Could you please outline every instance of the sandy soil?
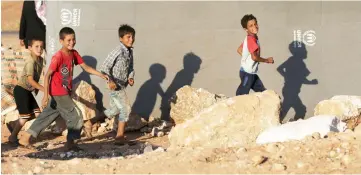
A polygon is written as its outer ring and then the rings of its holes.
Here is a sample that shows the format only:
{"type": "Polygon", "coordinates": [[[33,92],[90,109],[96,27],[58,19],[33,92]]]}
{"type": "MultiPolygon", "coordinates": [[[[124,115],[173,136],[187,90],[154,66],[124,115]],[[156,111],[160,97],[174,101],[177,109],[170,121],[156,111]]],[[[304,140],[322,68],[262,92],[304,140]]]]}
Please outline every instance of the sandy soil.
{"type": "Polygon", "coordinates": [[[97,136],[94,141],[88,141],[84,140],[80,145],[85,151],[79,152],[64,152],[62,148],[65,138],[44,133],[35,145],[39,151],[32,151],[22,148],[16,148],[12,147],[5,142],[8,135],[7,129],[3,127],[2,132],[2,173],[19,173],[23,174],[44,173],[99,173],[103,174],[114,173],[145,173],[149,174],[160,173],[261,173],[288,173],[292,174],[301,173],[361,173],[361,128],[356,132],[342,133],[336,134],[331,132],[328,137],[323,139],[309,137],[302,141],[296,141],[241,148],[228,148],[222,149],[218,148],[214,149],[210,148],[182,148],[168,149],[168,141],[167,136],[156,138],[147,138],[140,133],[128,133],[128,136],[138,140],[138,144],[133,146],[117,146],[113,144],[112,140],[103,135],[97,136]],[[152,145],[153,151],[145,151],[146,145],[152,145]]]}

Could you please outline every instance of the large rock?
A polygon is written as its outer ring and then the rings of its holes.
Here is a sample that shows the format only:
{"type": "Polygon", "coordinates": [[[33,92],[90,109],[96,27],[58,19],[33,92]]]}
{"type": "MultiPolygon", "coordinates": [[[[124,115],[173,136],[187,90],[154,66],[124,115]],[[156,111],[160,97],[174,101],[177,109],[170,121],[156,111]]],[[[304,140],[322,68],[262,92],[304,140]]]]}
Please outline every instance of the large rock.
{"type": "Polygon", "coordinates": [[[176,124],[180,124],[187,120],[191,119],[192,118],[196,115],[202,110],[208,107],[209,107],[217,102],[227,98],[223,95],[219,95],[208,92],[208,91],[201,88],[197,89],[189,86],[185,86],[181,88],[176,92],[176,93],[171,99],[171,108],[170,115],[173,120],[176,124]]]}
{"type": "Polygon", "coordinates": [[[348,128],[352,129],[360,123],[361,119],[361,96],[354,96],[338,95],[340,96],[335,96],[328,100],[324,100],[318,103],[315,108],[314,111],[314,115],[332,115],[336,116],[343,121],[347,123],[348,128]]]}
{"type": "Polygon", "coordinates": [[[95,94],[96,94],[91,85],[86,82],[81,80],[80,82],[76,84],[73,92],[72,95],[73,100],[77,107],[78,112],[81,112],[81,114],[84,120],[88,120],[96,116],[96,101],[95,94]]]}
{"type": "Polygon", "coordinates": [[[258,135],[263,131],[271,127],[280,125],[279,115],[281,102],[279,96],[274,91],[268,90],[261,93],[256,93],[249,95],[236,96],[219,102],[203,110],[193,118],[188,120],[181,124],[175,126],[172,130],[169,136],[170,143],[173,148],[178,146],[183,147],[210,147],[214,148],[223,147],[232,147],[249,145],[254,144],[258,135]]]}

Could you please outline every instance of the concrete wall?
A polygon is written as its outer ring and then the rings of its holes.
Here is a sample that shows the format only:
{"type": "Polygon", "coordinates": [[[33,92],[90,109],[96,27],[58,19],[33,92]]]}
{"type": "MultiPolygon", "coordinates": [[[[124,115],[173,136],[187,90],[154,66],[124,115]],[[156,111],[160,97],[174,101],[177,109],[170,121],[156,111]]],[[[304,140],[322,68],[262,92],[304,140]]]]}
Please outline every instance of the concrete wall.
{"type": "MultiPolygon", "coordinates": [[[[261,64],[259,75],[267,88],[275,90],[284,100],[284,108],[291,107],[286,117],[293,117],[296,112],[301,116],[312,116],[315,105],[320,101],[339,94],[361,95],[361,83],[360,79],[361,59],[361,2],[113,2],[82,2],[58,2],[50,1],[48,7],[47,44],[49,51],[47,60],[51,60],[51,54],[59,49],[58,32],[63,26],[69,26],[76,30],[77,43],[76,48],[87,63],[99,69],[106,56],[118,43],[117,30],[120,24],[127,23],[133,26],[137,30],[134,53],[136,77],[134,86],[127,89],[132,104],[138,100],[135,110],[145,115],[152,112],[155,117],[160,116],[160,109],[161,97],[155,93],[161,88],[165,91],[172,92],[186,84],[190,84],[194,87],[201,87],[215,93],[222,93],[228,96],[234,96],[236,89],[240,82],[238,74],[240,66],[240,58],[235,51],[245,37],[245,33],[241,27],[240,20],[244,14],[252,13],[257,17],[260,28],[259,35],[263,57],[274,56],[275,64],[271,65],[261,64]],[[316,31],[315,45],[299,47],[298,43],[294,44],[294,30],[301,30],[301,34],[308,30],[316,31]],[[282,65],[288,72],[283,77],[277,70],[282,65]],[[150,67],[157,63],[153,68],[154,74],[152,80],[149,71],[150,67]],[[69,17],[69,9],[72,14],[71,21],[69,17]]],[[[105,107],[109,105],[107,91],[104,81],[97,77],[83,73],[81,68],[77,66],[75,70],[76,80],[83,79],[94,84],[97,88],[99,101],[103,101],[105,107]]]]}

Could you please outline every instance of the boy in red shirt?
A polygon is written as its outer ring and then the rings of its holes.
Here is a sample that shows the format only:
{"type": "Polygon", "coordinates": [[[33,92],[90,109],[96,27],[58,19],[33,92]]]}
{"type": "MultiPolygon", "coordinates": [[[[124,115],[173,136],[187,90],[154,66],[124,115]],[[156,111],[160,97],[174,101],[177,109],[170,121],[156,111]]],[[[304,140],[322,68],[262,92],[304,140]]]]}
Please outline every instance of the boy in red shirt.
{"type": "Polygon", "coordinates": [[[51,124],[59,115],[64,118],[67,123],[68,134],[67,137],[67,142],[65,146],[66,150],[79,150],[80,148],[75,144],[74,140],[80,138],[81,130],[83,126],[83,118],[78,113],[75,108],[75,105],[70,96],[72,88],[72,78],[74,65],[79,65],[87,72],[99,76],[107,81],[108,77],[85,64],[79,53],[74,48],[76,43],[74,30],[68,27],[63,27],[59,33],[60,43],[62,44],[62,48],[54,55],[50,64],[49,69],[45,76],[44,87],[44,96],[42,102],[43,107],[46,106],[42,113],[36,119],[24,135],[19,141],[20,144],[24,146],[30,146],[30,139],[32,135],[35,139],[40,132],[51,124]],[[48,103],[49,97],[49,93],[51,98],[50,103],[48,103]],[[49,89],[49,80],[51,76],[50,87],[49,89]]]}

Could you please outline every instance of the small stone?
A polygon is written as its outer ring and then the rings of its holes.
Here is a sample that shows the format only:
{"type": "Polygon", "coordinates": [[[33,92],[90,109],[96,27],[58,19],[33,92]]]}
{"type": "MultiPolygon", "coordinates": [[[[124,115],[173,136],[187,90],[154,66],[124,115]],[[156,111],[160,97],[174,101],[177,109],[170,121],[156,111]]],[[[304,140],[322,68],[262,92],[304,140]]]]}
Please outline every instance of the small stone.
{"type": "Polygon", "coordinates": [[[254,156],[252,159],[254,167],[255,166],[262,164],[267,158],[266,157],[257,155],[258,156],[254,156]]]}
{"type": "Polygon", "coordinates": [[[152,145],[147,145],[144,149],[145,150],[142,152],[146,153],[154,151],[153,150],[152,145]]]}
{"type": "Polygon", "coordinates": [[[44,165],[46,162],[42,161],[40,161],[40,164],[44,165]]]}
{"type": "Polygon", "coordinates": [[[100,125],[101,127],[105,127],[109,124],[105,123],[101,123],[100,125]]]}
{"type": "Polygon", "coordinates": [[[269,144],[266,146],[266,150],[271,153],[274,153],[278,151],[278,147],[277,144],[269,144]]]}
{"type": "Polygon", "coordinates": [[[334,151],[330,151],[329,155],[332,159],[333,158],[338,154],[334,151]]]}
{"type": "Polygon", "coordinates": [[[154,151],[157,152],[165,152],[165,149],[161,147],[159,147],[154,151]]]}
{"type": "Polygon", "coordinates": [[[301,149],[298,145],[297,147],[294,147],[294,150],[297,151],[301,149]]]}
{"type": "Polygon", "coordinates": [[[14,168],[18,166],[18,164],[17,163],[13,163],[12,165],[14,168]]]}
{"type": "Polygon", "coordinates": [[[61,153],[60,156],[62,158],[63,158],[67,155],[65,153],[61,153]]]}
{"type": "Polygon", "coordinates": [[[73,159],[67,163],[70,163],[68,164],[76,165],[80,163],[80,160],[77,158],[73,159]]]}
{"type": "Polygon", "coordinates": [[[158,130],[158,128],[153,128],[151,132],[151,136],[153,137],[157,136],[158,130]]]}
{"type": "Polygon", "coordinates": [[[321,136],[319,132],[316,132],[312,134],[313,139],[317,140],[321,139],[321,136]]]}
{"type": "Polygon", "coordinates": [[[247,149],[243,147],[241,147],[237,150],[237,154],[243,153],[247,152],[247,149]]]}
{"type": "Polygon", "coordinates": [[[104,133],[106,131],[106,127],[102,126],[98,128],[98,132],[100,133],[104,133]]]}
{"type": "Polygon", "coordinates": [[[68,158],[72,156],[72,152],[68,152],[66,153],[68,158]]]}
{"type": "Polygon", "coordinates": [[[10,158],[14,157],[13,156],[10,152],[8,156],[10,157],[8,158],[10,158]]]}
{"type": "Polygon", "coordinates": [[[149,127],[148,127],[144,127],[140,129],[140,132],[142,132],[145,133],[143,132],[148,133],[150,129],[149,127]]]}
{"type": "Polygon", "coordinates": [[[296,166],[298,167],[296,168],[304,168],[305,167],[305,163],[301,162],[298,162],[296,166]]]}
{"type": "Polygon", "coordinates": [[[312,135],[309,135],[304,138],[306,142],[307,141],[308,142],[313,140],[313,139],[312,135]]]}
{"type": "Polygon", "coordinates": [[[156,134],[158,135],[156,136],[161,137],[165,135],[164,132],[161,131],[156,134]]]}
{"type": "Polygon", "coordinates": [[[327,133],[327,138],[330,138],[336,136],[336,132],[331,131],[327,133]]]}
{"type": "Polygon", "coordinates": [[[352,133],[353,131],[351,129],[347,129],[346,128],[345,133],[352,133]]]}
{"type": "Polygon", "coordinates": [[[285,165],[277,163],[275,163],[274,165],[273,163],[272,169],[276,171],[281,171],[286,169],[287,167],[285,165]]]}
{"type": "Polygon", "coordinates": [[[355,139],[354,135],[349,133],[350,134],[346,133],[341,133],[336,137],[339,138],[341,140],[346,141],[350,141],[355,140],[355,139]]]}
{"type": "Polygon", "coordinates": [[[341,143],[341,147],[348,150],[348,149],[352,148],[351,147],[350,143],[346,142],[342,142],[344,143],[341,143]]]}
{"type": "Polygon", "coordinates": [[[37,165],[34,169],[34,173],[38,174],[39,173],[44,169],[38,166],[37,165]]]}
{"type": "Polygon", "coordinates": [[[349,155],[344,155],[341,160],[341,161],[344,165],[348,165],[352,163],[351,162],[353,161],[353,158],[349,155]]]}
{"type": "Polygon", "coordinates": [[[28,170],[27,174],[30,175],[34,174],[32,171],[28,170]]]}

